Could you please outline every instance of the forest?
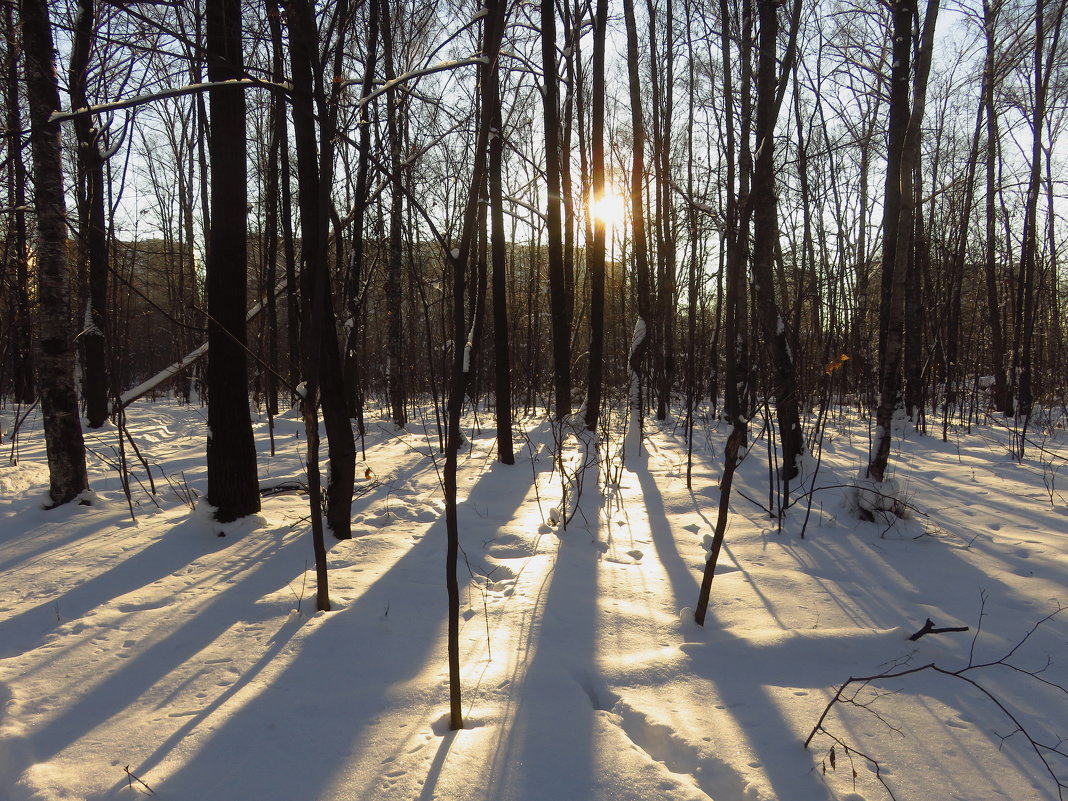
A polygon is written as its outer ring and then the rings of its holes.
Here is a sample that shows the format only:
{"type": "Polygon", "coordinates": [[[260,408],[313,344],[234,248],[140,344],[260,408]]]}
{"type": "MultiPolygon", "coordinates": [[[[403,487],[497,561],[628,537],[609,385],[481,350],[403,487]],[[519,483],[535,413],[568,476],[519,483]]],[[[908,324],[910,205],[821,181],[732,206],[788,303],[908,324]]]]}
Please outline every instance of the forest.
{"type": "MultiPolygon", "coordinates": [[[[463,708],[478,637],[486,648],[515,623],[488,605],[493,592],[506,607],[525,571],[489,558],[523,515],[536,516],[537,543],[514,546],[535,565],[550,532],[560,540],[548,580],[563,568],[568,529],[589,528],[592,542],[567,569],[649,565],[652,543],[671,589],[666,622],[690,660],[725,623],[711,591],[741,568],[745,536],[804,539],[823,525],[879,539],[970,542],[958,512],[979,502],[941,496],[946,476],[999,488],[990,516],[1010,515],[1021,497],[1020,548],[1053,553],[1066,525],[1057,474],[1065,460],[1068,287],[1064,131],[1068,118],[1068,0],[449,0],[146,0],[3,0],[0,182],[0,438],[10,449],[0,483],[11,499],[5,570],[30,571],[29,544],[52,514],[74,531],[112,531],[155,514],[162,543],[164,524],[249,543],[283,503],[287,529],[310,537],[311,578],[271,560],[271,573],[300,603],[308,586],[322,625],[356,608],[344,589],[368,534],[373,509],[440,532],[428,580],[440,583],[448,715],[432,727],[447,756],[458,731],[515,724],[463,708]],[[610,522],[632,533],[629,550],[611,536],[610,522]],[[680,535],[697,556],[673,555],[680,535]]],[[[615,715],[631,746],[691,784],[653,791],[659,768],[642,766],[633,798],[786,798],[781,769],[748,778],[639,705],[592,651],[572,673],[594,712],[615,715]]],[[[1064,558],[1051,555],[1039,590],[1022,592],[1026,625],[1001,658],[976,662],[976,637],[955,679],[994,665],[1047,685],[1062,707],[1068,676],[1013,662],[1015,648],[1063,630],[1064,558]]],[[[975,623],[974,589],[952,581],[960,602],[862,624],[888,657],[877,677],[912,675],[887,640],[908,627],[941,643],[975,623]]],[[[839,688],[807,728],[828,741],[823,776],[850,761],[855,799],[859,766],[892,798],[894,773],[823,720],[835,706],[874,706],[849,689],[856,669],[843,661],[841,675],[812,677],[813,686],[839,688]]],[[[989,690],[1057,799],[1068,790],[1064,731],[1047,736],[1013,712],[1010,689],[989,690]]],[[[588,764],[561,773],[580,783],[546,790],[514,776],[485,798],[601,798],[617,793],[588,764]]],[[[35,800],[67,797],[33,773],[41,764],[6,743],[0,712],[0,770],[35,800]]],[[[34,617],[12,596],[5,658],[34,658],[34,617]]],[[[93,799],[154,790],[127,764],[125,783],[70,796],[93,799]]],[[[566,597],[604,609],[575,572],[566,597]]],[[[434,791],[379,789],[367,797],[433,797],[434,791]]],[[[59,596],[118,603],[71,584],[59,596]]],[[[994,556],[969,569],[991,578],[1002,570],[994,556]]],[[[735,634],[753,653],[771,645],[735,634]]],[[[540,621],[540,594],[523,614],[540,621]]],[[[574,631],[552,641],[566,655],[574,631]]],[[[59,600],[50,626],[67,626],[59,600]]],[[[179,570],[156,557],[150,572],[179,570]]]]}

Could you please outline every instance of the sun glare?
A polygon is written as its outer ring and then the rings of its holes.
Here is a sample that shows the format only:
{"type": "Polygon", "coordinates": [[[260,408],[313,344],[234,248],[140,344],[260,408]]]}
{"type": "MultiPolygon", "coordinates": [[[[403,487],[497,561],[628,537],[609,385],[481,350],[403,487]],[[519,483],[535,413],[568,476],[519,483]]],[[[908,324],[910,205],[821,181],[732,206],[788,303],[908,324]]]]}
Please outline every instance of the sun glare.
{"type": "Polygon", "coordinates": [[[592,204],[592,209],[594,217],[604,222],[607,228],[611,229],[622,227],[626,214],[626,204],[624,198],[611,187],[607,187],[602,197],[593,199],[592,204]]]}

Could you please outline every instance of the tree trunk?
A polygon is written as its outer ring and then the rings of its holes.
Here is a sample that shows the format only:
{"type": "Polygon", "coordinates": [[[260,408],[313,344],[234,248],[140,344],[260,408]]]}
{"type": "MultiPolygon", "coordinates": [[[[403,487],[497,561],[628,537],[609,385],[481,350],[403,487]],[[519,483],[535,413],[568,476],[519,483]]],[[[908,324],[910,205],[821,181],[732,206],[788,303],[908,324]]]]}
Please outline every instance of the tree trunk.
{"type": "Polygon", "coordinates": [[[653,239],[655,243],[656,275],[654,298],[655,335],[653,341],[655,372],[656,419],[665,420],[669,411],[675,367],[674,340],[676,273],[674,214],[671,197],[671,141],[673,109],[674,61],[675,61],[672,0],[666,0],[664,6],[665,20],[664,51],[657,51],[656,1],[647,0],[650,49],[650,78],[653,131],[651,153],[653,164],[653,239]]]}
{"type": "MultiPolygon", "coordinates": [[[[324,67],[319,54],[314,4],[308,0],[292,0],[289,4],[291,64],[293,75],[294,134],[296,139],[301,225],[302,347],[306,392],[303,405],[321,401],[329,449],[330,470],[327,491],[327,523],[336,539],[351,538],[351,507],[355,478],[355,446],[342,379],[328,264],[328,236],[330,219],[333,154],[333,116],[327,105],[323,81],[324,67]],[[318,138],[315,126],[316,117],[319,121],[318,138]]],[[[334,11],[339,47],[346,23],[347,4],[339,4],[334,11]]],[[[306,426],[311,422],[306,409],[306,426]]]]}
{"type": "Polygon", "coordinates": [[[632,231],[636,285],[637,315],[628,358],[630,377],[629,399],[630,415],[626,440],[633,455],[638,454],[642,427],[646,353],[649,349],[649,337],[652,321],[652,306],[650,272],[646,228],[643,208],[645,130],[642,112],[642,90],[639,74],[638,40],[632,0],[624,0],[623,7],[627,33],[626,45],[632,130],[632,160],[630,178],[631,226],[632,231]]]}
{"type": "MultiPolygon", "coordinates": [[[[587,261],[590,278],[590,310],[588,383],[585,424],[588,430],[596,432],[599,419],[602,394],[604,351],[605,263],[606,221],[602,215],[593,215],[593,239],[587,250],[587,261]]],[[[605,191],[604,119],[605,115],[605,60],[608,0],[597,0],[594,21],[593,36],[591,153],[592,157],[592,201],[595,206],[604,199],[605,191]]]]}
{"type": "MultiPolygon", "coordinates": [[[[723,328],[726,347],[724,370],[725,375],[724,406],[726,416],[734,428],[746,426],[742,395],[747,359],[742,325],[745,306],[744,284],[748,251],[748,203],[740,209],[739,196],[748,196],[750,163],[747,146],[739,147],[735,128],[734,91],[732,80],[729,21],[730,17],[727,0],[721,0],[723,74],[727,168],[724,244],[726,276],[726,296],[723,328]]],[[[743,130],[742,143],[748,139],[746,128],[748,102],[745,90],[748,86],[747,80],[741,97],[743,130]]],[[[745,30],[738,32],[743,43],[744,63],[748,64],[748,34],[745,30]]]]}
{"type": "Polygon", "coordinates": [[[322,514],[322,491],[319,465],[320,447],[318,409],[321,382],[324,329],[323,309],[326,304],[327,274],[324,254],[326,225],[320,216],[320,180],[314,119],[313,72],[315,62],[314,11],[307,0],[290,0],[287,8],[290,24],[290,50],[293,87],[293,115],[298,174],[302,242],[301,253],[301,347],[303,378],[301,405],[307,440],[307,467],[312,530],[317,579],[317,610],[330,610],[328,580],[322,514]]]}
{"type": "MultiPolygon", "coordinates": [[[[209,317],[208,406],[209,437],[207,445],[208,501],[215,509],[215,519],[224,523],[260,511],[255,445],[250,420],[246,339],[247,268],[247,227],[246,106],[243,88],[214,88],[210,93],[211,228],[209,233],[206,272],[209,317]]],[[[208,78],[213,82],[231,80],[242,77],[240,0],[207,0],[206,9],[208,78]]]]}
{"type": "Polygon", "coordinates": [[[778,229],[774,177],[774,142],[777,113],[778,82],[776,52],[778,33],[777,3],[772,0],[758,0],[759,36],[759,55],[757,80],[756,127],[757,147],[750,200],[753,218],[754,236],[752,258],[753,293],[757,303],[774,371],[774,389],[783,455],[783,478],[788,482],[798,474],[797,460],[803,449],[803,439],[799,414],[795,369],[789,345],[787,328],[776,299],[773,265],[778,229]]]}
{"type": "MultiPolygon", "coordinates": [[[[906,131],[901,143],[898,171],[901,183],[895,193],[898,200],[899,216],[894,228],[896,239],[893,248],[894,262],[883,266],[890,274],[890,300],[883,303],[886,315],[880,327],[887,333],[881,372],[880,395],[872,452],[867,471],[868,478],[878,482],[884,481],[889,459],[893,418],[899,404],[900,394],[907,267],[912,241],[915,202],[914,175],[919,156],[920,139],[935,26],[938,10],[938,0],[929,0],[917,57],[913,94],[913,109],[908,112],[908,96],[898,94],[901,86],[895,82],[890,108],[904,114],[907,120],[906,131]]],[[[896,0],[894,4],[895,38],[904,35],[911,38],[912,20],[915,9],[911,0],[896,0]]],[[[903,88],[908,91],[907,77],[903,88]]]]}
{"type": "MultiPolygon", "coordinates": [[[[78,144],[78,175],[81,186],[79,193],[79,257],[88,276],[88,295],[81,339],[84,356],[84,400],[89,428],[98,428],[106,422],[108,414],[108,382],[106,349],[108,341],[107,289],[109,272],[105,204],[104,160],[101,153],[102,133],[90,115],[74,117],[73,122],[78,144]]],[[[71,101],[74,108],[88,107],[87,86],[90,53],[95,32],[96,18],[94,0],[79,0],[72,47],[69,75],[71,101]]]]}
{"type": "MultiPolygon", "coordinates": [[[[346,394],[361,437],[365,434],[362,357],[360,351],[360,343],[365,325],[363,317],[365,240],[364,229],[367,206],[368,173],[370,164],[372,105],[361,99],[356,178],[349,271],[347,277],[348,308],[351,319],[344,353],[346,394]]],[[[372,91],[379,44],[379,2],[369,2],[367,34],[368,38],[366,62],[361,87],[361,98],[366,99],[372,91]]]]}
{"type": "Polygon", "coordinates": [[[1038,274],[1038,203],[1042,190],[1041,183],[1044,127],[1051,70],[1046,65],[1046,45],[1051,65],[1057,54],[1066,3],[1061,2],[1053,19],[1052,34],[1047,42],[1044,2],[1035,2],[1035,13],[1033,111],[1031,129],[1033,138],[1020,271],[1022,304],[1021,346],[1019,350],[1019,399],[1017,412],[1023,423],[1016,450],[1020,458],[1024,456],[1025,435],[1034,404],[1034,333],[1036,314],[1038,274]]]}
{"type": "Polygon", "coordinates": [[[560,159],[560,127],[556,57],[556,25],[554,0],[541,0],[541,24],[543,67],[543,110],[546,156],[547,208],[546,218],[548,269],[554,362],[555,419],[560,420],[571,413],[570,340],[570,324],[565,282],[562,225],[560,159]]]}
{"type": "Polygon", "coordinates": [[[50,480],[51,506],[59,506],[77,498],[89,488],[74,374],[75,351],[72,340],[66,242],[66,220],[60,126],[49,117],[60,108],[53,40],[46,0],[23,0],[20,5],[26,70],[26,87],[30,113],[34,184],[34,204],[37,217],[38,244],[37,255],[37,299],[39,307],[40,333],[38,360],[42,413],[50,480]]]}
{"type": "Polygon", "coordinates": [[[995,29],[1001,4],[983,0],[983,22],[986,45],[984,65],[984,85],[983,102],[985,110],[986,130],[985,265],[984,274],[994,382],[992,391],[995,408],[1003,413],[1008,413],[1011,405],[1006,377],[1007,351],[998,281],[997,214],[996,200],[997,192],[997,160],[999,149],[999,138],[996,105],[996,78],[995,67],[996,45],[995,29]]]}
{"type": "MultiPolygon", "coordinates": [[[[26,221],[26,203],[27,175],[21,144],[18,137],[11,136],[7,138],[10,181],[7,196],[11,212],[10,247],[8,251],[8,264],[12,269],[16,295],[11,319],[12,369],[11,387],[13,400],[17,403],[31,403],[35,398],[34,366],[29,269],[29,245],[26,221]]],[[[11,4],[4,4],[6,123],[9,131],[22,130],[19,97],[19,53],[18,34],[11,4]]]]}
{"type": "MultiPolygon", "coordinates": [[[[484,72],[481,84],[483,113],[489,115],[490,131],[488,145],[490,220],[490,255],[492,266],[492,298],[494,341],[495,388],[498,458],[503,464],[514,464],[512,420],[511,367],[506,276],[507,245],[504,218],[503,191],[503,125],[500,94],[499,59],[495,59],[484,72]]],[[[498,42],[502,39],[506,13],[504,0],[487,0],[486,37],[488,42],[498,42]]]]}
{"type": "MultiPolygon", "coordinates": [[[[387,126],[390,154],[391,205],[389,220],[389,256],[385,273],[385,292],[387,327],[387,383],[394,425],[403,428],[407,422],[405,377],[407,370],[403,362],[402,291],[401,284],[402,250],[403,196],[401,166],[401,141],[397,89],[391,89],[386,92],[387,126]]],[[[396,79],[394,63],[392,29],[390,17],[389,0],[381,0],[380,19],[384,69],[387,82],[396,79]]]]}

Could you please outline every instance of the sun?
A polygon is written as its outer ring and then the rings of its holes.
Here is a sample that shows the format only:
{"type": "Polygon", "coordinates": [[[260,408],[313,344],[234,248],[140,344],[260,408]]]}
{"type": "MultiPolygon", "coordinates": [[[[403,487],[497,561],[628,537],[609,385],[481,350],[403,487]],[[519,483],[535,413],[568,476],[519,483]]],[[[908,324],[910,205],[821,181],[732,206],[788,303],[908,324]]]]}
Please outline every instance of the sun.
{"type": "Polygon", "coordinates": [[[622,227],[626,216],[626,203],[623,197],[610,186],[606,186],[603,195],[599,198],[591,198],[591,207],[594,218],[604,222],[607,228],[612,229],[622,227]]]}

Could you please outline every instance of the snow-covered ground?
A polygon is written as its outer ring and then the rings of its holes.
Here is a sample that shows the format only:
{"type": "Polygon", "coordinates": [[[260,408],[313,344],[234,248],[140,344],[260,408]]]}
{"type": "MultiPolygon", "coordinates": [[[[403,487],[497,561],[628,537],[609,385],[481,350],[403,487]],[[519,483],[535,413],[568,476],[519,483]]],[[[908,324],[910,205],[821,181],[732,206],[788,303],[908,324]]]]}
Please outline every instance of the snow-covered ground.
{"type": "MultiPolygon", "coordinates": [[[[88,434],[95,504],[42,511],[47,481],[39,419],[31,417],[17,439],[17,465],[10,464],[12,409],[3,409],[0,473],[0,800],[10,801],[130,798],[150,794],[168,801],[349,801],[405,799],[455,801],[808,801],[888,798],[888,787],[900,801],[1058,799],[1057,779],[1068,783],[1068,760],[1052,752],[1068,731],[1068,612],[1045,619],[1068,602],[1068,445],[1063,429],[1035,427],[1024,463],[1009,458],[1010,435],[994,422],[941,440],[909,433],[895,441],[895,477],[915,515],[894,525],[858,521],[852,487],[868,451],[868,425],[844,411],[829,421],[814,493],[812,456],[781,530],[769,516],[766,443],[757,439],[736,478],[730,522],[704,630],[692,623],[708,536],[714,530],[725,428],[698,421],[692,487],[687,489],[683,425],[648,423],[644,451],[621,459],[610,440],[603,449],[602,494],[587,486],[566,529],[545,522],[562,501],[551,427],[544,419],[524,420],[515,466],[496,464],[492,414],[483,411],[461,462],[463,731],[447,731],[443,503],[434,430],[372,422],[353,511],[354,540],[329,543],[331,612],[316,613],[306,499],[294,492],[265,497],[260,516],[220,528],[193,502],[205,490],[203,409],[142,401],[130,409],[129,428],[151,471],[157,493],[131,452],[133,520],[116,471],[116,429],[88,434]],[[847,687],[806,750],[803,745],[843,681],[914,668],[907,676],[847,687]],[[935,626],[971,629],[908,640],[930,618],[935,626]]],[[[276,456],[271,457],[266,420],[256,424],[262,487],[301,480],[304,445],[299,418],[276,419],[276,456]]]]}

